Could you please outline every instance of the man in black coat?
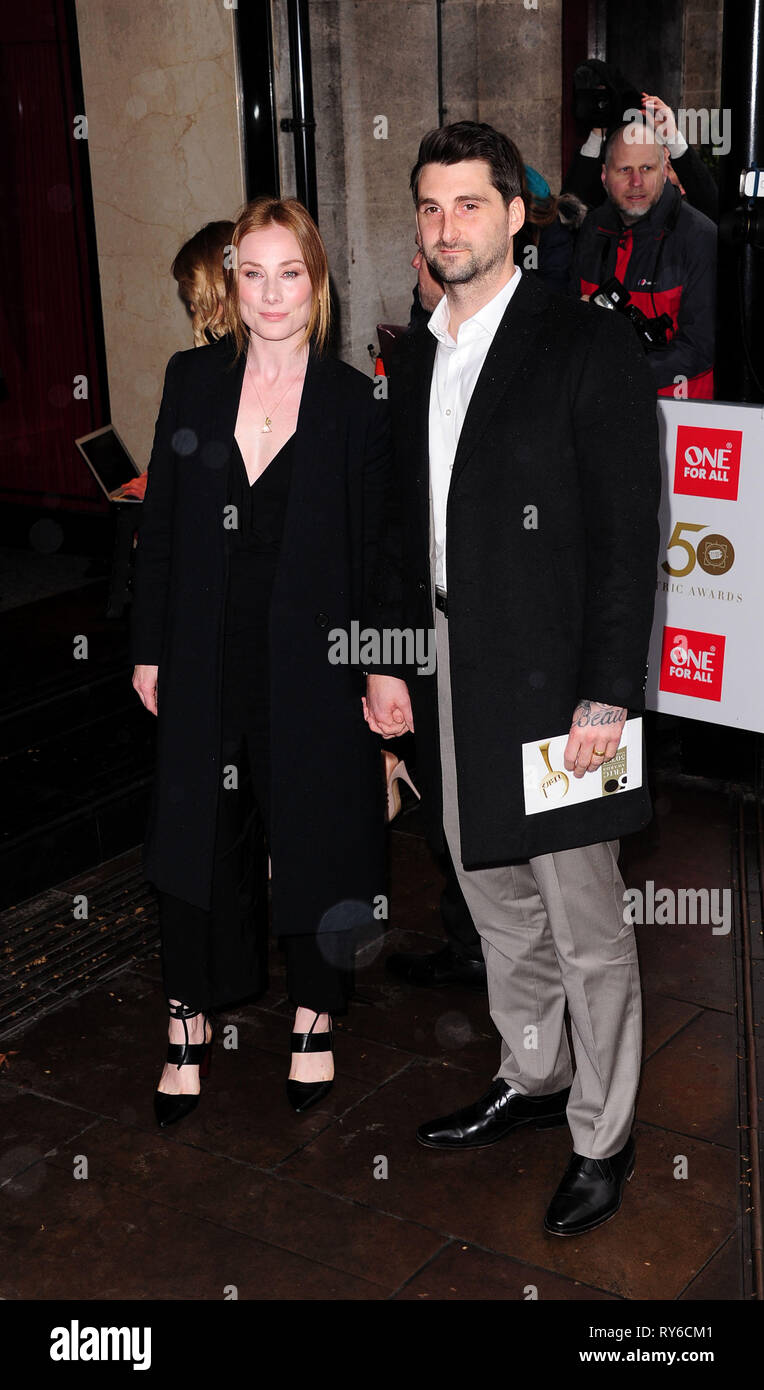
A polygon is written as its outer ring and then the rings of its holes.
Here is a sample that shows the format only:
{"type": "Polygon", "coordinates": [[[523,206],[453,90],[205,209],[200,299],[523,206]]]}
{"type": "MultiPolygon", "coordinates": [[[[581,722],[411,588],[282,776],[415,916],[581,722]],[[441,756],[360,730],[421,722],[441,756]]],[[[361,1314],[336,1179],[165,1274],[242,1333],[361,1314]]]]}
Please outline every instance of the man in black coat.
{"type": "Polygon", "coordinates": [[[658,544],[659,454],[653,378],[630,325],[619,316],[552,294],[513,265],[512,242],[524,219],[520,155],[512,142],[489,126],[462,121],[424,137],[411,181],[423,251],[447,291],[426,325],[401,339],[391,380],[391,401],[398,472],[398,521],[391,523],[379,593],[380,621],[436,631],[436,672],[381,668],[367,677],[366,713],[372,729],[388,737],[416,727],[419,783],[434,849],[446,840],[484,946],[491,1013],[502,1039],[500,1070],[485,1095],[461,1111],[421,1126],[417,1138],[430,1148],[463,1149],[493,1143],[523,1124],[570,1124],[575,1152],[544,1220],[549,1232],[577,1236],[615,1214],[635,1161],[631,1131],[641,1058],[641,1003],[635,941],[617,866],[618,838],[647,824],[651,812],[646,785],[535,815],[525,813],[521,744],[569,732],[564,761],[570,779],[594,775],[618,748],[627,714],[643,709],[658,544]],[[573,1071],[564,1022],[567,1000],[577,1069],[573,1071]]]}

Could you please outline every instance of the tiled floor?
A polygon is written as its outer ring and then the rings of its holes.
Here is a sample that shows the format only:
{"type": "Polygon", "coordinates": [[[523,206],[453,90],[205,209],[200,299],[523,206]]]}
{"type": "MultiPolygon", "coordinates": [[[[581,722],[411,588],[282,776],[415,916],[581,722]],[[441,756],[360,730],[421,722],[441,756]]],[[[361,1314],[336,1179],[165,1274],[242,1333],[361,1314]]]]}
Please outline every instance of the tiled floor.
{"type": "MultiPolygon", "coordinates": [[[[391,931],[359,968],[357,1001],[336,1029],[337,1081],[323,1108],[296,1116],[283,1095],[290,1021],[279,954],[274,950],[271,989],[258,1004],[226,1014],[200,1107],[184,1124],[164,1135],[155,1127],[151,1101],[163,1054],[166,1028],[156,955],[67,1005],[5,1046],[14,1050],[0,1072],[0,1295],[5,1298],[221,1299],[233,1285],[241,1299],[472,1300],[554,1299],[740,1299],[743,1294],[740,1238],[736,1036],[733,939],[699,926],[644,926],[638,930],[645,1000],[645,1061],[636,1128],[637,1166],[618,1218],[583,1239],[562,1241],[544,1234],[541,1220],[571,1149],[568,1132],[523,1130],[491,1148],[464,1155],[424,1151],[413,1138],[417,1124],[480,1094],[496,1068],[498,1046],[483,995],[453,989],[434,993],[397,983],[383,968],[391,950],[438,946],[440,877],[421,838],[416,814],[398,819],[392,841],[391,931]]],[[[729,825],[725,800],[700,793],[673,791],[661,798],[653,826],[624,846],[623,870],[628,886],[721,887],[729,885],[729,825]]]]}

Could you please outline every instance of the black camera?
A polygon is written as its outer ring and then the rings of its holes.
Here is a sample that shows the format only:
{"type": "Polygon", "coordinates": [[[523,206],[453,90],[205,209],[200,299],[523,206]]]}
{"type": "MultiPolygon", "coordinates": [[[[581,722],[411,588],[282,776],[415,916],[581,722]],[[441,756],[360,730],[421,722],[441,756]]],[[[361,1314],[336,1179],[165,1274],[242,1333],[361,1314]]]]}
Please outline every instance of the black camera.
{"type": "Polygon", "coordinates": [[[637,306],[631,303],[631,298],[629,293],[617,278],[612,277],[600,285],[590,296],[591,302],[610,310],[616,310],[622,313],[630,320],[638,335],[644,350],[648,352],[664,348],[668,345],[669,336],[673,329],[673,322],[670,316],[666,313],[650,318],[637,306]]]}
{"type": "Polygon", "coordinates": [[[573,79],[573,111],[575,119],[588,128],[597,127],[608,129],[621,123],[625,118],[626,112],[640,111],[642,103],[641,94],[613,67],[595,59],[588,59],[576,68],[573,79]]]}

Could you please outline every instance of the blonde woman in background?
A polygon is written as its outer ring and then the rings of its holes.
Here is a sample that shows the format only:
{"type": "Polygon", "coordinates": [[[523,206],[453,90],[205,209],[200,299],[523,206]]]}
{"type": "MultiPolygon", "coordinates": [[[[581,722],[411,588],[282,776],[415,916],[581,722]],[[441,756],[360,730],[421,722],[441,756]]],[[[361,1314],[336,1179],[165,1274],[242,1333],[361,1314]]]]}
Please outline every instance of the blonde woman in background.
{"type": "MultiPolygon", "coordinates": [[[[223,265],[226,249],[230,247],[234,225],[232,221],[219,220],[207,223],[180,248],[172,264],[171,272],[178,284],[179,293],[191,317],[194,347],[206,346],[226,333],[223,311],[225,288],[223,265]]],[[[148,475],[144,473],[125,483],[114,496],[122,498],[132,497],[144,499],[148,475]]]]}

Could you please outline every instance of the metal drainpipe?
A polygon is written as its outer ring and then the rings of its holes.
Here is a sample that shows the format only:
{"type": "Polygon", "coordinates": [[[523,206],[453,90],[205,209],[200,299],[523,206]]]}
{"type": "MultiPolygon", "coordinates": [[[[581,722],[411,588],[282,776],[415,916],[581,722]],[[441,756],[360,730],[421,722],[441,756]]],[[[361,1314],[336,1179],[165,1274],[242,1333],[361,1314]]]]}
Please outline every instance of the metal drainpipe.
{"type": "Polygon", "coordinates": [[[764,0],[724,0],[721,108],[730,112],[730,152],[720,159],[720,215],[717,293],[717,328],[715,374],[716,399],[747,402],[764,402],[764,353],[760,326],[764,300],[764,0]]]}
{"type": "Polygon", "coordinates": [[[294,134],[296,195],[309,211],[314,220],[318,223],[318,205],[315,152],[315,123],[313,105],[308,0],[287,0],[288,27],[293,115],[280,120],[280,130],[294,134]]]}

